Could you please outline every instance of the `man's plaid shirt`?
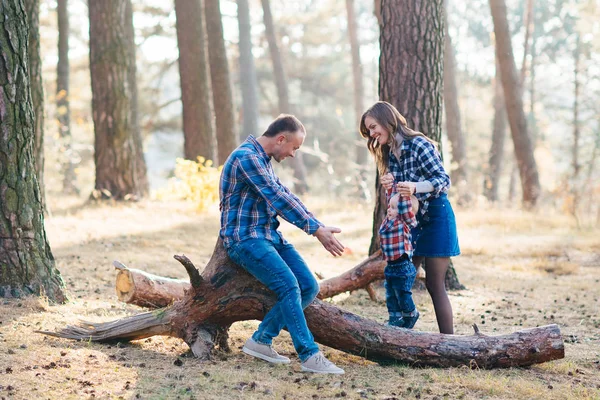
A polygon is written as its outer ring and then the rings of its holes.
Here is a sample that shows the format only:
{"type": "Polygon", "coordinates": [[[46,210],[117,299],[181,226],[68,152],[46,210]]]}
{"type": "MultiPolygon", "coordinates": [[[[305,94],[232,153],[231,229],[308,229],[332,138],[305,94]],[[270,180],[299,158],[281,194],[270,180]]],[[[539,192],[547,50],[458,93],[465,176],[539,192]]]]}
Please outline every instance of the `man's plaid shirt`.
{"type": "Polygon", "coordinates": [[[254,137],[250,135],[229,157],[225,163],[221,175],[219,191],[220,196],[221,226],[220,235],[226,247],[233,243],[249,238],[255,238],[271,240],[282,236],[277,230],[280,223],[277,219],[278,215],[309,234],[313,234],[322,224],[309,212],[300,200],[283,185],[275,174],[271,163],[271,159],[254,137]]]}
{"type": "MultiPolygon", "coordinates": [[[[395,219],[390,219],[386,216],[381,225],[379,231],[382,254],[384,259],[390,261],[400,258],[403,254],[407,254],[410,260],[412,256],[413,250],[411,242],[411,228],[417,226],[417,221],[412,209],[412,202],[410,197],[406,198],[399,197],[398,206],[398,214],[395,219]]],[[[387,204],[389,205],[391,198],[397,194],[395,183],[392,188],[386,192],[387,204]]]]}
{"type": "Polygon", "coordinates": [[[409,140],[402,140],[398,159],[392,150],[390,151],[389,158],[389,171],[393,174],[395,182],[415,182],[428,181],[432,184],[434,188],[433,192],[425,193],[414,193],[420,203],[420,210],[421,214],[425,214],[428,208],[430,198],[437,198],[440,194],[448,191],[451,183],[450,179],[443,166],[439,153],[431,142],[419,136],[416,136],[409,140]]]}

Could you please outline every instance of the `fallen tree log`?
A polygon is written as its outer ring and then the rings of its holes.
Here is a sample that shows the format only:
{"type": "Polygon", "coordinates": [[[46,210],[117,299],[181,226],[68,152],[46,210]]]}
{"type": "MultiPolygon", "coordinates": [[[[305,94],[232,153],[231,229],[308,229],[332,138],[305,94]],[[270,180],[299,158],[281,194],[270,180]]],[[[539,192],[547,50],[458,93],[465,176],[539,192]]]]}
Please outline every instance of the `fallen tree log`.
{"type": "MultiPolygon", "coordinates": [[[[463,365],[482,368],[497,368],[528,365],[564,358],[564,346],[559,327],[554,324],[497,336],[487,336],[476,331],[472,336],[462,336],[420,332],[384,326],[376,322],[342,310],[335,306],[316,299],[306,310],[308,325],[317,341],[336,349],[374,360],[395,360],[413,365],[442,367],[463,365]]],[[[165,308],[143,313],[107,323],[82,323],[78,326],[69,326],[58,332],[40,332],[56,337],[103,342],[136,340],[156,335],[179,337],[187,343],[194,355],[202,359],[209,359],[212,351],[217,347],[228,351],[227,342],[229,326],[236,321],[261,319],[276,301],[274,294],[230,260],[219,239],[209,262],[201,275],[185,256],[175,256],[185,267],[190,277],[190,289],[186,291],[184,297],[165,308]]]]}
{"type": "MultiPolygon", "coordinates": [[[[118,271],[115,286],[118,299],[123,302],[149,308],[158,308],[165,307],[177,300],[181,300],[184,296],[186,290],[190,290],[191,284],[186,280],[161,277],[138,269],[129,268],[117,260],[112,263],[118,271]]],[[[353,268],[337,276],[320,282],[320,291],[317,298],[323,299],[332,297],[339,294],[364,288],[368,291],[371,299],[376,300],[376,295],[369,286],[373,282],[384,279],[384,269],[386,264],[381,255],[381,250],[378,251],[353,268]]]]}

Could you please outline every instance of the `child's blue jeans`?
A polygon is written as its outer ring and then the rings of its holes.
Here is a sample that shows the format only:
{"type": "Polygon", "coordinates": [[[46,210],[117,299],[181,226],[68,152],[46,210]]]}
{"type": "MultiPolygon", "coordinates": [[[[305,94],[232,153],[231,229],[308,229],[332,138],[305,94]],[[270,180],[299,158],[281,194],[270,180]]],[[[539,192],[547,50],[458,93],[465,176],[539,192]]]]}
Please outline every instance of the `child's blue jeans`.
{"type": "Polygon", "coordinates": [[[390,316],[396,316],[401,317],[405,313],[409,313],[415,310],[415,305],[412,296],[412,289],[416,276],[416,268],[406,255],[396,260],[388,261],[384,271],[385,276],[386,302],[390,316]]]}

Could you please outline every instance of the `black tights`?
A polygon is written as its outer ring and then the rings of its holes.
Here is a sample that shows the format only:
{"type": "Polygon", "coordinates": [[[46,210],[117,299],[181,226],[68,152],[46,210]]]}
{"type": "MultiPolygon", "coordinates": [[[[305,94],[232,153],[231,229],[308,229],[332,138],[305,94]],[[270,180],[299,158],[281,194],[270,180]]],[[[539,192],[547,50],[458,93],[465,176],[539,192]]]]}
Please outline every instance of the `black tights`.
{"type": "Polygon", "coordinates": [[[432,299],[438,325],[440,333],[450,334],[454,334],[453,323],[453,316],[452,307],[445,286],[445,277],[450,262],[450,258],[427,258],[420,256],[414,256],[413,261],[414,265],[418,267],[424,259],[425,260],[426,282],[427,289],[432,299]]]}

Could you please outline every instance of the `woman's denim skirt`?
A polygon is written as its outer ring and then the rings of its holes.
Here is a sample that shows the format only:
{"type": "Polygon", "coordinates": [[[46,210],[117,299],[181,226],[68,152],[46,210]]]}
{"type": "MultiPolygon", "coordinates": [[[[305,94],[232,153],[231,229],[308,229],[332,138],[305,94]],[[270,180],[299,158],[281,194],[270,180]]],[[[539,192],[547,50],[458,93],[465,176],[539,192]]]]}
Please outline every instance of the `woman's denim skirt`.
{"type": "Polygon", "coordinates": [[[446,194],[442,193],[439,197],[430,200],[427,210],[424,215],[419,211],[417,217],[418,225],[411,230],[414,252],[413,256],[434,257],[447,257],[456,256],[460,254],[455,215],[446,194]]]}

